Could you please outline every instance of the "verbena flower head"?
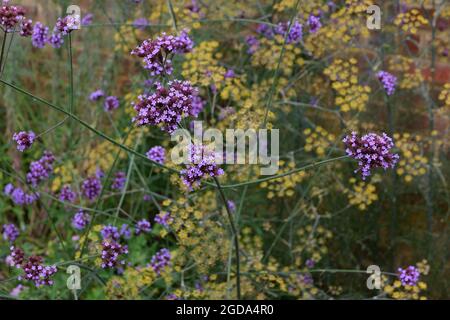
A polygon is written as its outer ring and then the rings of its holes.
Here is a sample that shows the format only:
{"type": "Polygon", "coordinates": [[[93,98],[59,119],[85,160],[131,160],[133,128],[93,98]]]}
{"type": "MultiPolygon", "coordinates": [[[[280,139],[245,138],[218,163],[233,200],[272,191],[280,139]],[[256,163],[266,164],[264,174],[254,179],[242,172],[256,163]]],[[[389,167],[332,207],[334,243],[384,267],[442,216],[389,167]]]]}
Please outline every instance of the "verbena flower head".
{"type": "Polygon", "coordinates": [[[128,253],[128,249],[126,245],[122,245],[117,242],[113,240],[104,240],[102,243],[101,261],[101,266],[103,269],[112,268],[125,264],[125,260],[119,260],[120,256],[128,253]]]}
{"type": "Polygon", "coordinates": [[[88,25],[92,24],[94,16],[92,13],[88,13],[84,15],[81,21],[81,25],[84,26],[90,26],[88,25]]]}
{"type": "Polygon", "coordinates": [[[99,89],[94,91],[90,94],[89,100],[90,99],[92,101],[97,101],[101,99],[105,95],[103,91],[104,90],[99,89]]]}
{"type": "Polygon", "coordinates": [[[17,268],[20,268],[25,258],[25,254],[23,250],[22,249],[17,247],[11,246],[10,249],[10,253],[6,260],[9,266],[17,268]]]}
{"type": "Polygon", "coordinates": [[[9,192],[8,193],[4,193],[9,196],[14,203],[14,204],[22,206],[27,205],[29,205],[36,201],[39,197],[39,193],[26,193],[23,189],[19,187],[15,187],[10,184],[8,186],[7,184],[8,190],[6,190],[7,188],[4,190],[9,192]]]}
{"type": "Polygon", "coordinates": [[[310,15],[308,18],[307,23],[309,27],[310,33],[314,34],[315,33],[322,27],[322,25],[320,21],[320,17],[318,17],[314,15],[310,15]]]}
{"type": "Polygon", "coordinates": [[[13,224],[4,224],[2,228],[2,231],[3,239],[12,243],[13,242],[17,239],[20,234],[19,229],[13,224]]]}
{"type": "Polygon", "coordinates": [[[165,248],[164,248],[160,250],[152,257],[150,265],[157,274],[160,275],[164,268],[170,265],[171,255],[169,250],[165,248]]]}
{"type": "Polygon", "coordinates": [[[73,15],[69,15],[67,16],[58,18],[53,32],[61,34],[62,36],[66,36],[67,35],[74,30],[80,29],[79,28],[79,22],[77,18],[73,15]]]}
{"type": "Polygon", "coordinates": [[[25,15],[25,11],[23,7],[19,6],[8,5],[8,4],[4,2],[0,7],[0,27],[6,32],[13,32],[16,26],[24,19],[25,15]]]}
{"type": "Polygon", "coordinates": [[[134,19],[133,26],[136,28],[141,30],[145,30],[145,28],[149,25],[149,21],[145,18],[139,18],[135,20],[134,19]]]}
{"type": "Polygon", "coordinates": [[[151,160],[160,164],[164,164],[165,160],[165,149],[161,146],[156,146],[149,149],[149,150],[146,154],[147,158],[151,160]]]}
{"type": "Polygon", "coordinates": [[[45,151],[41,159],[37,161],[33,161],[30,165],[29,171],[26,176],[28,184],[29,182],[34,188],[41,182],[47,179],[53,170],[53,164],[55,159],[52,153],[48,151],[45,151]]]}
{"type": "Polygon", "coordinates": [[[102,239],[106,240],[108,239],[113,240],[117,240],[120,238],[120,234],[116,226],[108,225],[102,228],[100,232],[102,237],[102,239]]]}
{"type": "Polygon", "coordinates": [[[63,36],[59,33],[54,31],[48,40],[48,44],[49,42],[51,46],[56,49],[60,48],[63,45],[64,41],[63,36]]]}
{"type": "Polygon", "coordinates": [[[87,213],[86,213],[82,210],[80,210],[73,216],[72,221],[72,227],[78,230],[82,230],[88,225],[91,220],[91,216],[87,213]]]}
{"type": "Polygon", "coordinates": [[[82,186],[82,191],[84,196],[91,201],[95,199],[99,196],[101,192],[102,186],[100,179],[96,177],[90,177],[83,181],[82,186]]]}
{"type": "Polygon", "coordinates": [[[135,231],[135,234],[138,235],[142,233],[149,233],[151,230],[151,225],[149,221],[145,219],[143,219],[139,221],[136,223],[135,231]]]}
{"type": "Polygon", "coordinates": [[[363,180],[371,174],[371,169],[378,168],[380,167],[386,170],[388,168],[394,168],[399,158],[398,154],[391,153],[391,150],[394,146],[393,140],[384,133],[381,136],[374,133],[370,133],[363,136],[359,137],[356,132],[352,132],[351,135],[347,135],[343,140],[346,150],[347,155],[358,161],[359,168],[355,172],[361,171],[363,180]]]}
{"type": "Polygon", "coordinates": [[[301,41],[302,39],[303,34],[302,25],[297,21],[299,20],[295,20],[291,28],[289,29],[290,24],[290,22],[280,22],[275,28],[275,33],[280,35],[285,36],[287,31],[290,30],[288,35],[286,39],[286,43],[290,44],[291,43],[297,43],[301,41]]]}
{"type": "Polygon", "coordinates": [[[42,264],[43,260],[41,256],[32,256],[23,264],[22,268],[25,273],[24,275],[24,279],[35,282],[36,287],[47,285],[53,285],[53,281],[51,277],[58,272],[56,266],[46,266],[42,264]]]}
{"type": "Polygon", "coordinates": [[[377,74],[378,79],[381,81],[386,92],[389,96],[393,94],[395,91],[397,80],[397,78],[393,75],[388,72],[384,71],[379,71],[377,74]]]}
{"type": "Polygon", "coordinates": [[[41,23],[42,22],[37,22],[34,27],[33,29],[32,36],[32,45],[37,48],[41,48],[45,47],[46,43],[48,42],[49,38],[48,39],[49,28],[41,23]]]}
{"type": "Polygon", "coordinates": [[[156,215],[154,219],[155,223],[157,223],[165,227],[169,227],[169,224],[173,222],[173,218],[170,216],[170,212],[161,212],[160,214],[156,215]]]}
{"type": "Polygon", "coordinates": [[[117,109],[119,107],[120,103],[118,98],[114,96],[109,96],[105,99],[104,106],[104,110],[109,112],[110,111],[117,109]]]}
{"type": "Polygon", "coordinates": [[[154,93],[150,95],[142,95],[137,98],[140,100],[132,105],[137,113],[133,120],[138,126],[150,125],[159,126],[162,130],[170,133],[177,129],[182,119],[195,113],[192,104],[194,96],[197,95],[197,90],[187,81],[174,80],[168,83],[167,88],[159,83],[156,84],[156,89],[154,93]]]}
{"type": "Polygon", "coordinates": [[[414,266],[408,266],[406,269],[398,268],[398,274],[399,279],[404,286],[409,285],[407,286],[412,286],[416,285],[419,280],[420,276],[420,273],[418,269],[414,266]]]}
{"type": "Polygon", "coordinates": [[[131,54],[143,58],[144,68],[149,70],[152,76],[163,74],[171,74],[173,69],[171,59],[174,54],[183,54],[191,51],[193,46],[193,41],[188,37],[187,31],[183,30],[179,36],[167,35],[163,32],[160,36],[153,40],[145,40],[144,42],[131,52],[131,54]]]}
{"type": "Polygon", "coordinates": [[[189,164],[186,165],[186,168],[180,171],[182,178],[183,183],[190,189],[200,186],[201,180],[210,177],[216,177],[221,175],[225,172],[217,165],[216,156],[213,150],[208,150],[205,146],[197,144],[191,144],[189,147],[189,164]]]}
{"type": "Polygon", "coordinates": [[[33,33],[33,29],[32,20],[23,18],[20,23],[20,30],[19,32],[20,36],[24,37],[28,37],[32,35],[33,33]]]}
{"type": "Polygon", "coordinates": [[[254,53],[258,50],[260,43],[258,39],[254,36],[247,36],[246,38],[246,42],[249,48],[248,47],[247,52],[248,54],[252,54],[254,53]]]}
{"type": "Polygon", "coordinates": [[[116,190],[121,190],[124,188],[126,181],[126,176],[125,172],[120,171],[115,174],[114,180],[111,187],[116,190]]]}
{"type": "Polygon", "coordinates": [[[22,132],[14,133],[13,135],[13,139],[16,143],[17,144],[17,148],[21,153],[25,150],[30,148],[34,142],[36,138],[35,132],[31,131],[26,132],[24,131],[20,131],[22,132]]]}
{"type": "Polygon", "coordinates": [[[76,192],[73,191],[70,186],[66,185],[64,185],[60,192],[59,199],[61,201],[72,203],[75,201],[77,195],[76,192]]]}
{"type": "Polygon", "coordinates": [[[119,232],[121,237],[123,237],[125,239],[130,239],[132,235],[131,229],[129,225],[127,224],[122,224],[122,225],[119,232]]]}

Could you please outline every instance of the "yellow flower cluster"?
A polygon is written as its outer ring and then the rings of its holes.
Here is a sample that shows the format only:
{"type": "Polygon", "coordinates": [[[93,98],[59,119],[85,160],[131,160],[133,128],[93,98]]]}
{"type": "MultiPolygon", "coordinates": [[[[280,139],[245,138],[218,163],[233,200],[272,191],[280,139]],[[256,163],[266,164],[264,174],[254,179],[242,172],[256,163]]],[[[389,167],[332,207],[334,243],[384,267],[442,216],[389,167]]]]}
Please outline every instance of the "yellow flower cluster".
{"type": "MultiPolygon", "coordinates": [[[[194,29],[198,29],[201,27],[201,23],[199,21],[201,17],[205,15],[205,6],[199,6],[197,11],[192,10],[192,0],[179,0],[173,2],[173,10],[176,17],[178,26],[184,28],[182,27],[186,27],[194,29]]],[[[169,19],[168,24],[172,23],[172,18],[169,19]]]]}
{"type": "Polygon", "coordinates": [[[439,95],[438,99],[444,103],[444,106],[449,107],[450,107],[450,83],[446,83],[443,88],[439,95]]]}
{"type": "MultiPolygon", "coordinates": [[[[284,37],[280,35],[276,35],[273,39],[264,38],[260,40],[259,48],[251,57],[251,63],[253,67],[259,67],[261,66],[269,70],[276,70],[278,66],[278,62],[280,58],[283,49],[284,37]]],[[[295,66],[300,66],[304,65],[304,60],[300,57],[301,49],[296,45],[291,43],[284,45],[284,51],[281,62],[279,67],[283,74],[287,76],[291,74],[295,66]]]]}
{"type": "MultiPolygon", "coordinates": [[[[276,197],[280,198],[287,197],[292,197],[295,193],[295,188],[297,184],[301,183],[306,176],[306,174],[303,170],[295,173],[278,178],[267,181],[261,182],[260,187],[268,190],[267,197],[269,199],[276,197]]],[[[286,162],[282,160],[278,162],[280,168],[278,173],[282,174],[290,171],[295,169],[295,163],[292,161],[286,162]]]]}
{"type": "Polygon", "coordinates": [[[141,30],[137,29],[132,26],[133,21],[127,21],[127,23],[121,26],[118,31],[114,34],[115,48],[115,52],[121,52],[125,53],[129,55],[131,51],[135,48],[138,41],[142,36],[143,32],[141,30]]]}
{"type": "Polygon", "coordinates": [[[428,20],[427,20],[421,15],[420,11],[416,9],[413,9],[407,12],[398,14],[394,21],[394,25],[401,26],[401,29],[405,32],[416,34],[418,30],[419,27],[423,26],[428,24],[428,20]]]}
{"type": "Polygon", "coordinates": [[[322,259],[324,255],[328,253],[327,241],[333,238],[332,232],[319,225],[312,224],[299,229],[296,234],[298,235],[299,243],[292,252],[299,254],[305,254],[316,262],[318,262],[322,259]]]}
{"type": "Polygon", "coordinates": [[[326,150],[331,144],[335,142],[336,137],[332,134],[327,132],[325,129],[320,126],[317,126],[313,129],[307,128],[302,132],[305,136],[305,151],[308,152],[314,151],[318,157],[324,156],[326,150]]]}
{"type": "Polygon", "coordinates": [[[378,196],[376,192],[377,191],[375,185],[371,183],[362,181],[357,182],[356,178],[351,178],[349,181],[352,186],[352,190],[348,189],[344,191],[348,196],[350,206],[351,205],[357,206],[359,210],[363,211],[367,209],[373,202],[378,200],[378,196]]]}
{"type": "Polygon", "coordinates": [[[144,287],[152,284],[157,278],[156,274],[151,267],[140,268],[139,270],[131,267],[127,267],[124,272],[121,276],[115,276],[109,279],[106,285],[106,294],[108,299],[113,300],[135,300],[140,299],[140,289],[144,287]]]}
{"type": "Polygon", "coordinates": [[[354,57],[347,61],[340,59],[335,59],[331,65],[324,70],[324,74],[329,77],[332,83],[332,87],[336,92],[335,104],[339,106],[342,112],[348,112],[352,110],[363,111],[369,99],[369,94],[371,90],[369,86],[363,86],[358,84],[358,72],[357,61],[354,57]]]}
{"type": "Polygon", "coordinates": [[[421,150],[420,144],[423,143],[422,137],[418,135],[412,135],[408,133],[400,134],[394,134],[394,138],[396,146],[400,149],[400,160],[397,166],[396,172],[399,176],[403,176],[404,182],[411,182],[414,177],[422,176],[427,172],[427,168],[428,160],[423,154],[423,150],[421,150]]]}
{"type": "Polygon", "coordinates": [[[399,88],[406,89],[412,89],[417,87],[423,82],[423,77],[420,71],[416,66],[414,60],[408,57],[398,55],[389,58],[389,69],[393,71],[397,74],[402,75],[399,81],[399,88]]]}
{"type": "Polygon", "coordinates": [[[54,193],[61,189],[64,185],[69,184],[73,181],[73,177],[77,175],[77,171],[74,167],[74,166],[73,162],[69,161],[64,164],[56,167],[54,170],[54,174],[55,176],[52,182],[51,189],[54,193]]]}

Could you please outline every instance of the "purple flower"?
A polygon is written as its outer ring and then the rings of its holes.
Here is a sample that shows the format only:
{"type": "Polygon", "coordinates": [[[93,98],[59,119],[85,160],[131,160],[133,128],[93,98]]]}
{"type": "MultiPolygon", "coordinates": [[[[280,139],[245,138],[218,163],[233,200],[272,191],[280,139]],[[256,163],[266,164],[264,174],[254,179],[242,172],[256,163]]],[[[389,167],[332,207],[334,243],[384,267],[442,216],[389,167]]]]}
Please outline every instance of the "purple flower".
{"type": "Polygon", "coordinates": [[[398,276],[401,282],[404,286],[412,286],[416,285],[419,280],[420,274],[419,270],[416,267],[412,266],[408,266],[406,269],[398,268],[398,272],[399,274],[398,276]]]}
{"type": "Polygon", "coordinates": [[[217,165],[216,160],[216,156],[214,152],[206,149],[203,145],[190,144],[189,149],[189,163],[186,168],[180,171],[182,178],[183,183],[191,189],[200,185],[202,179],[206,177],[216,177],[224,174],[224,171],[217,165]]]}
{"type": "Polygon", "coordinates": [[[82,187],[83,195],[88,199],[92,201],[100,195],[102,187],[101,180],[96,177],[90,177],[83,181],[82,187]]]}
{"type": "Polygon", "coordinates": [[[179,124],[183,118],[194,114],[193,103],[193,97],[197,94],[197,90],[187,81],[174,80],[168,83],[168,88],[166,88],[159,83],[156,84],[156,91],[150,95],[142,95],[138,97],[139,101],[132,104],[137,114],[132,121],[139,126],[150,125],[159,126],[164,131],[171,133],[178,128],[179,124]]]}
{"type": "Polygon", "coordinates": [[[13,224],[4,224],[2,228],[3,239],[8,241],[12,243],[13,242],[15,241],[20,234],[19,229],[13,224]]]}
{"type": "Polygon", "coordinates": [[[64,185],[60,192],[59,199],[61,201],[72,203],[75,201],[76,197],[76,193],[67,185],[64,185]]]}
{"type": "Polygon", "coordinates": [[[161,212],[160,214],[156,215],[154,219],[155,223],[157,223],[167,228],[168,226],[169,228],[169,224],[173,222],[173,218],[171,217],[169,212],[161,212]]]}
{"type": "Polygon", "coordinates": [[[21,153],[25,150],[30,148],[34,142],[36,138],[36,134],[32,131],[24,132],[26,131],[21,131],[21,132],[13,134],[13,139],[17,144],[17,148],[21,153]]]}
{"type": "Polygon", "coordinates": [[[47,285],[53,285],[53,281],[51,278],[55,273],[56,275],[57,270],[56,266],[46,266],[42,264],[42,257],[38,256],[31,256],[22,267],[22,268],[25,273],[24,278],[35,283],[36,287],[47,285]]]}
{"type": "Polygon", "coordinates": [[[48,27],[39,22],[37,22],[34,27],[33,29],[32,38],[32,45],[37,48],[41,48],[45,47],[45,46],[49,39],[48,40],[48,36],[49,28],[48,27]]]}
{"type": "Polygon", "coordinates": [[[13,185],[9,186],[8,185],[8,190],[10,198],[11,198],[14,203],[14,204],[24,206],[22,205],[27,205],[31,204],[36,201],[39,197],[39,193],[34,193],[30,194],[25,192],[22,188],[18,187],[17,188],[13,187],[12,190],[10,187],[13,185]]]}
{"type": "Polygon", "coordinates": [[[102,243],[102,248],[101,257],[102,261],[101,266],[103,269],[110,268],[115,268],[119,264],[123,265],[126,262],[123,260],[118,260],[120,255],[128,254],[128,249],[126,245],[122,245],[115,241],[111,240],[104,240],[102,243]]]}
{"type": "Polygon", "coordinates": [[[3,2],[3,5],[0,5],[0,26],[4,31],[9,32],[13,32],[17,24],[21,22],[24,19],[25,11],[23,7],[17,6],[8,5],[7,3],[3,2]]]}
{"type": "Polygon", "coordinates": [[[382,82],[384,88],[388,96],[392,95],[394,92],[396,87],[397,79],[396,77],[388,72],[384,71],[379,71],[377,74],[378,79],[382,82]]]}
{"type": "Polygon", "coordinates": [[[273,38],[274,34],[274,31],[272,27],[266,24],[259,24],[256,30],[257,32],[266,38],[270,39],[273,38]]]}
{"type": "Polygon", "coordinates": [[[109,96],[105,99],[104,106],[104,110],[109,112],[118,108],[120,103],[119,102],[118,98],[114,96],[109,96]]]}
{"type": "Polygon", "coordinates": [[[20,268],[25,258],[25,254],[23,250],[20,248],[16,248],[18,247],[11,246],[10,249],[10,253],[6,260],[9,266],[17,268],[20,268]]]}
{"type": "Polygon", "coordinates": [[[320,21],[320,17],[314,16],[315,15],[310,15],[308,18],[307,23],[309,27],[310,33],[314,34],[315,33],[322,27],[322,25],[320,21]]]}
{"type": "Polygon", "coordinates": [[[47,179],[53,170],[53,164],[55,159],[52,153],[48,151],[44,151],[44,155],[37,161],[33,161],[30,165],[29,171],[26,176],[28,184],[29,182],[34,188],[41,182],[47,179]]]}
{"type": "Polygon", "coordinates": [[[28,37],[32,35],[33,33],[33,29],[32,20],[23,18],[20,23],[20,30],[19,34],[23,37],[28,37]]]}
{"type": "Polygon", "coordinates": [[[54,33],[58,33],[64,36],[68,35],[71,31],[79,29],[79,24],[78,26],[79,21],[78,17],[72,15],[68,15],[68,16],[58,18],[54,29],[54,33]]]}
{"type": "Polygon", "coordinates": [[[72,227],[78,230],[82,230],[89,224],[91,220],[91,216],[87,213],[86,213],[82,210],[80,210],[73,216],[72,221],[72,227]]]}
{"type": "Polygon", "coordinates": [[[290,24],[290,22],[280,22],[275,28],[275,33],[284,36],[288,30],[289,30],[289,32],[286,39],[286,43],[297,43],[301,41],[302,39],[303,32],[302,31],[302,25],[296,20],[295,20],[291,28],[289,29],[290,24]]]}
{"type": "Polygon", "coordinates": [[[126,174],[123,172],[117,172],[115,175],[115,177],[111,187],[116,190],[122,190],[126,182],[126,174]]]}
{"type": "Polygon", "coordinates": [[[138,235],[142,233],[149,233],[151,230],[151,225],[149,221],[145,219],[142,219],[136,223],[135,234],[138,235]]]}
{"type": "Polygon", "coordinates": [[[120,231],[119,230],[120,236],[121,236],[125,239],[130,239],[131,237],[131,229],[128,224],[122,224],[120,231]]]}
{"type": "Polygon", "coordinates": [[[229,209],[231,212],[235,212],[236,211],[236,207],[235,203],[231,200],[227,200],[227,204],[229,209]]]}
{"type": "Polygon", "coordinates": [[[247,36],[246,38],[246,42],[249,47],[247,51],[248,54],[252,54],[256,52],[259,47],[259,40],[254,36],[247,36]]]}
{"type": "Polygon", "coordinates": [[[89,99],[92,101],[97,101],[103,97],[104,97],[104,93],[103,90],[99,89],[97,90],[92,92],[90,95],[89,99]]]}
{"type": "Polygon", "coordinates": [[[170,265],[171,255],[169,250],[165,248],[164,248],[155,253],[157,254],[155,254],[151,259],[151,261],[150,265],[157,274],[160,275],[161,271],[166,267],[170,265]]]}
{"type": "Polygon", "coordinates": [[[150,70],[150,74],[153,76],[163,74],[171,74],[173,69],[171,61],[171,57],[175,54],[183,54],[191,51],[193,46],[193,42],[188,36],[187,32],[184,29],[179,36],[166,35],[165,33],[153,40],[145,40],[144,42],[131,52],[131,54],[143,58],[144,68],[150,70]]]}
{"type": "Polygon", "coordinates": [[[200,113],[203,109],[206,103],[199,95],[195,94],[192,97],[191,116],[197,118],[200,113]]]}
{"type": "Polygon", "coordinates": [[[307,259],[305,265],[306,263],[306,267],[309,268],[313,268],[315,265],[315,261],[312,259],[307,259]]]}
{"type": "Polygon", "coordinates": [[[391,149],[393,148],[394,144],[391,138],[384,133],[381,136],[374,133],[370,133],[360,137],[358,137],[356,132],[352,132],[351,135],[347,135],[343,140],[346,150],[347,155],[358,161],[359,170],[358,168],[355,172],[361,171],[363,180],[371,174],[371,169],[381,167],[385,169],[390,168],[394,168],[399,158],[398,154],[391,153],[391,149]]]}
{"type": "Polygon", "coordinates": [[[164,164],[165,160],[165,149],[161,146],[156,146],[149,149],[149,150],[146,154],[147,158],[151,160],[160,164],[164,164]]]}
{"type": "Polygon", "coordinates": [[[18,297],[22,291],[26,289],[26,287],[20,284],[18,285],[14,288],[11,290],[9,294],[14,297],[18,297]]]}
{"type": "Polygon", "coordinates": [[[53,48],[57,49],[61,47],[63,45],[64,41],[64,40],[61,34],[53,32],[48,41],[53,48]]]}
{"type": "Polygon", "coordinates": [[[87,26],[91,24],[92,24],[94,15],[91,13],[86,13],[88,14],[84,15],[83,19],[81,21],[81,25],[83,26],[87,26]]]}
{"type": "Polygon", "coordinates": [[[6,196],[10,196],[14,189],[14,186],[10,183],[8,183],[4,188],[4,193],[6,196]]]}
{"type": "Polygon", "coordinates": [[[106,225],[108,226],[104,226],[100,232],[103,240],[117,240],[120,238],[120,234],[117,228],[117,227],[110,225],[106,225]]]}
{"type": "Polygon", "coordinates": [[[141,30],[145,30],[145,28],[149,25],[149,21],[145,18],[139,18],[135,20],[134,19],[133,26],[136,28],[141,30]]]}

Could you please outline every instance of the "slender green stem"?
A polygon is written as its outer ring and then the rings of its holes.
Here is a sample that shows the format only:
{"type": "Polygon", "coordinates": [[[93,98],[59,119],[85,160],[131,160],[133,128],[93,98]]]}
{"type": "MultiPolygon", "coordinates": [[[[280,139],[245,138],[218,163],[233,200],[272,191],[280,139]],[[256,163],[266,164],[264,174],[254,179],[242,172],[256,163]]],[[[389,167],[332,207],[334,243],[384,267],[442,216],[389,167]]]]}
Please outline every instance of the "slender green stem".
{"type": "Polygon", "coordinates": [[[237,295],[237,299],[240,300],[241,298],[240,274],[240,261],[239,240],[238,233],[233,219],[231,211],[229,207],[228,202],[222,189],[217,177],[213,177],[216,184],[220,194],[226,210],[230,225],[233,234],[235,250],[236,260],[236,281],[237,295]]]}
{"type": "MultiPolygon", "coordinates": [[[[3,69],[3,66],[2,68],[4,54],[6,43],[7,34],[6,31],[4,31],[2,43],[0,57],[0,73],[3,69]]],[[[1,72],[0,74],[1,76],[1,72]]]]}

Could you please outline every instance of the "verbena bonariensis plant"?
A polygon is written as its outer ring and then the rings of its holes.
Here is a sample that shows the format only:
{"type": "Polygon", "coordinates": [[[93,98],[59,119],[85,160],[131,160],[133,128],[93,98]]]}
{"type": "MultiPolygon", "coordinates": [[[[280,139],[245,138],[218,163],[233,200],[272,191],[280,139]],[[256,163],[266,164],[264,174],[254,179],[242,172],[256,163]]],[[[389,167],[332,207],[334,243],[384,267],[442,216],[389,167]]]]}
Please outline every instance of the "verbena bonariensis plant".
{"type": "MultiPolygon", "coordinates": [[[[321,1],[214,1],[214,6],[202,1],[132,1],[107,7],[94,3],[81,7],[81,17],[55,15],[66,11],[61,0],[54,6],[19,0],[2,2],[0,9],[0,96],[2,153],[0,159],[0,214],[2,261],[0,268],[0,296],[21,299],[286,299],[374,298],[399,299],[448,298],[448,212],[450,78],[448,54],[450,7],[447,1],[407,1],[375,3],[368,0],[321,1]],[[250,164],[248,153],[243,164],[221,163],[235,148],[216,153],[205,137],[208,128],[225,134],[232,128],[246,133],[245,146],[265,147],[260,135],[253,139],[251,129],[279,130],[277,173],[262,176],[259,169],[268,163],[250,164]],[[189,134],[187,163],[176,162],[179,130],[189,134]],[[67,267],[80,267],[82,290],[67,290],[67,267]],[[367,7],[376,3],[382,12],[379,30],[369,29],[367,7]],[[376,290],[368,290],[366,267],[379,268],[376,290]],[[205,136],[196,136],[194,120],[201,121],[205,136]]],[[[271,152],[274,141],[264,142],[271,152]]]]}

